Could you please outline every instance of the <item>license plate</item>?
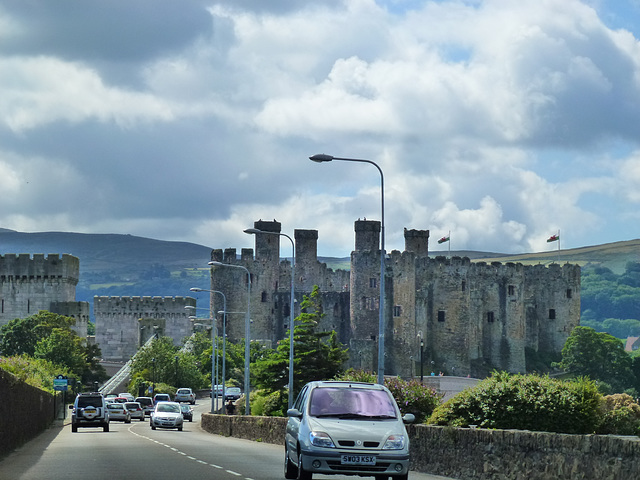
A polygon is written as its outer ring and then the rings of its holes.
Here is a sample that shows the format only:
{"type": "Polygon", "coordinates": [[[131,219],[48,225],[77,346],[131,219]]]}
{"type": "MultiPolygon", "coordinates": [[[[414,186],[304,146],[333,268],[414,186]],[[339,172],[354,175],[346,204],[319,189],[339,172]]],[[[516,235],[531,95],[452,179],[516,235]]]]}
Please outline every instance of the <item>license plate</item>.
{"type": "Polygon", "coordinates": [[[376,465],[376,457],[368,455],[341,455],[341,464],[346,465],[376,465]]]}

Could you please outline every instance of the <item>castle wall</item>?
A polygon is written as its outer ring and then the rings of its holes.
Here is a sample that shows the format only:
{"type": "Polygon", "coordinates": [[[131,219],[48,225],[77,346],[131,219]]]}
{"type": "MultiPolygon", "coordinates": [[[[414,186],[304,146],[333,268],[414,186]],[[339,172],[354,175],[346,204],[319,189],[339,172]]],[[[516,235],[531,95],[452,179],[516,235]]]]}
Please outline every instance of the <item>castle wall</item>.
{"type": "Polygon", "coordinates": [[[175,345],[181,345],[184,338],[190,335],[192,331],[192,326],[189,317],[190,313],[186,306],[196,307],[196,299],[189,297],[117,297],[95,296],[94,301],[94,311],[96,326],[96,341],[100,347],[105,361],[128,361],[136,352],[141,345],[152,335],[156,333],[160,336],[167,336],[172,338],[175,345]]]}

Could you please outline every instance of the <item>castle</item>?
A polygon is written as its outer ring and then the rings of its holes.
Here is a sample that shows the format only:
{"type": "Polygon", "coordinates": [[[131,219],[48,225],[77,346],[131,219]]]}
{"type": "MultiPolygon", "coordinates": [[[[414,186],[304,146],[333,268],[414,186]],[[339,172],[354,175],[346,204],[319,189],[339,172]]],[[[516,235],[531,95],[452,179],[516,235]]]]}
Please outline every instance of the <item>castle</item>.
{"type": "MultiPolygon", "coordinates": [[[[388,252],[385,264],[385,375],[417,376],[421,369],[458,375],[474,375],[492,368],[513,372],[526,372],[527,363],[526,352],[559,353],[572,329],[580,323],[580,267],[576,265],[525,266],[518,263],[473,263],[467,258],[428,257],[429,230],[404,230],[405,250],[388,252]]],[[[350,367],[376,371],[379,314],[380,248],[380,221],[357,220],[355,224],[355,249],[351,254],[350,271],[329,269],[317,260],[317,230],[295,230],[295,298],[297,306],[316,284],[322,293],[323,319],[319,329],[336,331],[340,341],[350,348],[350,367]]],[[[228,311],[245,311],[247,290],[251,290],[251,339],[272,346],[285,337],[289,322],[291,271],[290,260],[280,261],[280,222],[259,220],[253,224],[256,229],[269,232],[255,234],[255,257],[252,249],[242,249],[239,259],[234,248],[212,250],[211,261],[246,267],[251,273],[251,285],[248,289],[246,274],[241,268],[212,267],[211,290],[224,292],[228,311]]],[[[227,335],[235,342],[244,336],[244,325],[241,318],[230,317],[227,322],[227,335]]],[[[212,294],[211,300],[217,310],[223,308],[220,299],[212,294]]]]}
{"type": "MultiPolygon", "coordinates": [[[[527,352],[559,353],[573,328],[580,323],[580,266],[574,265],[526,266],[518,263],[472,262],[467,258],[428,255],[429,230],[404,230],[405,250],[388,252],[385,263],[385,374],[409,377],[429,372],[477,376],[492,368],[516,373],[527,371],[527,352]]],[[[320,289],[324,316],[319,329],[336,331],[340,341],[350,348],[349,367],[376,371],[380,295],[380,221],[356,220],[355,225],[355,248],[351,254],[350,270],[333,270],[317,260],[318,230],[295,230],[295,317],[303,298],[317,285],[320,289]]],[[[255,233],[255,249],[242,249],[239,257],[235,248],[211,250],[211,260],[243,268],[211,267],[211,290],[225,293],[228,316],[226,331],[231,342],[244,338],[244,315],[250,290],[251,339],[272,347],[287,336],[290,314],[291,262],[280,257],[280,222],[261,220],[253,223],[256,229],[270,233],[255,233]],[[244,267],[250,272],[251,282],[249,286],[244,267]]],[[[85,337],[89,311],[88,302],[74,302],[79,273],[79,259],[69,255],[6,255],[0,257],[0,325],[46,310],[76,318],[78,334],[85,337]]],[[[94,297],[96,340],[106,361],[126,361],[154,334],[170,336],[177,345],[194,330],[187,307],[197,306],[194,297],[94,297]]],[[[212,311],[222,310],[223,304],[219,295],[211,294],[212,311]]],[[[222,317],[217,317],[218,327],[222,331],[222,317]]]]}

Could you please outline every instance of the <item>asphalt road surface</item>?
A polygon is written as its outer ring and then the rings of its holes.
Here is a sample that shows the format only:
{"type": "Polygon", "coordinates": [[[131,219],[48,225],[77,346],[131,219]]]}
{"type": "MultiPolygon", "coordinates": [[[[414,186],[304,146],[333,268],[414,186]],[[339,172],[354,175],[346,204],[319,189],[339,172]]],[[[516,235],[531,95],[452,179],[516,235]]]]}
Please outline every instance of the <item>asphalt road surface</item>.
{"type": "MultiPolygon", "coordinates": [[[[72,433],[68,419],[61,425],[50,429],[0,461],[0,480],[108,480],[132,478],[160,480],[222,479],[245,480],[283,480],[283,446],[219,436],[204,432],[199,425],[200,413],[209,411],[211,403],[208,399],[200,399],[195,408],[194,422],[185,422],[183,431],[158,429],[151,430],[148,419],[143,422],[134,419],[129,425],[122,422],[111,422],[109,432],[103,432],[101,428],[80,428],[77,433],[72,433]]],[[[409,476],[410,480],[447,480],[443,477],[411,472],[409,476]]],[[[337,480],[353,480],[360,477],[314,475],[314,479],[337,480]]]]}

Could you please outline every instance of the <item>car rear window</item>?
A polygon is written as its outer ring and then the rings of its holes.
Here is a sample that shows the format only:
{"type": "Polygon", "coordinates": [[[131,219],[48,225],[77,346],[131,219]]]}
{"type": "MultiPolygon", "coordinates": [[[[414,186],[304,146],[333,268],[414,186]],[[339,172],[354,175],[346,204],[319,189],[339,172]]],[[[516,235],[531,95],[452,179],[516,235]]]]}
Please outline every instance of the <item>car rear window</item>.
{"type": "Polygon", "coordinates": [[[101,407],[102,405],[102,397],[96,397],[98,396],[94,397],[80,397],[78,400],[78,407],[80,408],[84,408],[88,406],[101,407]]]}
{"type": "Polygon", "coordinates": [[[396,412],[391,398],[385,391],[381,390],[354,388],[332,388],[317,388],[313,390],[310,401],[310,415],[315,416],[348,415],[353,415],[372,416],[390,418],[396,418],[396,412]]]}

